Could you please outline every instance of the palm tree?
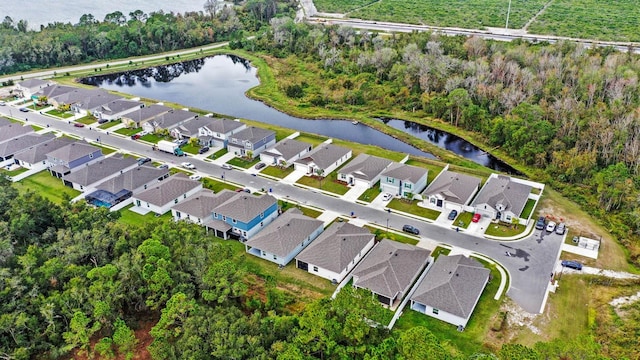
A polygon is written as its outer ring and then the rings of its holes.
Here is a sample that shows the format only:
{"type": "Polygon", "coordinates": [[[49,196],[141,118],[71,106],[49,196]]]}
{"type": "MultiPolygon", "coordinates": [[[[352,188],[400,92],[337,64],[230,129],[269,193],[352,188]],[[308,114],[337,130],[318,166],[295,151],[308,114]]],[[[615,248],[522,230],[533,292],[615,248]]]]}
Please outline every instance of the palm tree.
{"type": "Polygon", "coordinates": [[[315,168],[314,170],[315,174],[319,177],[319,187],[321,190],[322,186],[322,180],[324,177],[324,169],[319,168],[315,168]]]}

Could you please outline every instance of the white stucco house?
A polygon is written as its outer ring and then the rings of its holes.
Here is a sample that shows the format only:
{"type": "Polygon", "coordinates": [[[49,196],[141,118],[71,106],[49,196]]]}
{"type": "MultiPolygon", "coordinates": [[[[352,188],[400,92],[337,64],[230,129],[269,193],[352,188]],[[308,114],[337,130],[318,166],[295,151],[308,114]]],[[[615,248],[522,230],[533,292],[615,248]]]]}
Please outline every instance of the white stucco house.
{"type": "Polygon", "coordinates": [[[171,207],[180,202],[185,200],[190,196],[196,193],[202,189],[202,183],[188,178],[184,173],[177,173],[147,190],[133,196],[133,200],[134,206],[140,209],[140,211],[150,211],[160,215],[170,211],[171,207]]]}
{"type": "Polygon", "coordinates": [[[307,176],[317,175],[322,176],[326,176],[352,157],[352,150],[350,149],[330,144],[323,143],[319,145],[314,149],[294,162],[295,170],[305,172],[307,176]]]}
{"type": "Polygon", "coordinates": [[[272,166],[282,166],[289,167],[297,160],[312,150],[312,146],[311,144],[293,139],[284,139],[273,146],[260,153],[260,160],[266,164],[272,166]]]}
{"type": "Polygon", "coordinates": [[[376,184],[380,178],[381,174],[393,164],[392,160],[382,158],[366,154],[360,154],[339,170],[337,179],[343,181],[350,185],[358,185],[370,188],[376,184]]]}
{"type": "Polygon", "coordinates": [[[400,196],[404,198],[412,198],[426,187],[428,175],[428,170],[424,168],[398,163],[394,163],[380,175],[380,190],[383,192],[389,193],[395,196],[400,196]]]}
{"type": "Polygon", "coordinates": [[[469,204],[480,188],[482,179],[476,177],[451,171],[446,168],[438,174],[438,175],[426,189],[422,194],[423,201],[426,206],[440,210],[456,210],[459,212],[463,211],[464,206],[469,204]]]}

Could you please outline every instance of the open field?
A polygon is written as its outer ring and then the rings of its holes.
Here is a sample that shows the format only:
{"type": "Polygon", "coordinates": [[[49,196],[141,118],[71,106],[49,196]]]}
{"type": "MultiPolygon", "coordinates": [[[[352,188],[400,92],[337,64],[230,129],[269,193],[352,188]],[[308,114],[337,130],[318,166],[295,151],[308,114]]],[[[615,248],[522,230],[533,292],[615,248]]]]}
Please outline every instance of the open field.
{"type": "Polygon", "coordinates": [[[554,0],[550,5],[530,26],[528,32],[538,34],[549,34],[563,36],[592,39],[619,41],[640,41],[640,32],[638,32],[638,20],[640,16],[640,8],[636,0],[601,1],[593,0],[554,0]]]}
{"type": "Polygon", "coordinates": [[[355,10],[359,8],[370,4],[375,2],[377,0],[351,0],[347,1],[343,0],[314,0],[314,3],[318,11],[334,13],[342,13],[355,10]]]}

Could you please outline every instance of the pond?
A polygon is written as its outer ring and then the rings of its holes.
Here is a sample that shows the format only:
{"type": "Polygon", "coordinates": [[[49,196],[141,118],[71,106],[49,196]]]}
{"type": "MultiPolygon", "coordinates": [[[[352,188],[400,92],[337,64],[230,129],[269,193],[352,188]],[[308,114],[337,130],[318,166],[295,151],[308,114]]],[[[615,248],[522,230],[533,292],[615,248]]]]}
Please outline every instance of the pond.
{"type": "MultiPolygon", "coordinates": [[[[354,125],[351,121],[330,119],[312,120],[293,117],[245,96],[245,91],[260,84],[255,69],[246,59],[231,55],[221,55],[163,66],[114,74],[93,76],[82,79],[82,83],[98,86],[105,89],[123,92],[142,97],[177,103],[237,118],[244,118],[329,137],[367,144],[376,145],[386,149],[431,158],[435,158],[432,154],[424,152],[398,139],[361,124],[354,125]]],[[[406,127],[406,122],[398,120],[384,120],[390,125],[404,131],[409,135],[417,136],[425,140],[452,151],[473,161],[496,170],[514,172],[509,166],[490,155],[479,156],[481,150],[462,139],[442,131],[436,131],[436,136],[424,136],[426,131],[417,131],[425,128],[417,124],[406,127]],[[466,152],[467,148],[476,150],[466,152]]]]}

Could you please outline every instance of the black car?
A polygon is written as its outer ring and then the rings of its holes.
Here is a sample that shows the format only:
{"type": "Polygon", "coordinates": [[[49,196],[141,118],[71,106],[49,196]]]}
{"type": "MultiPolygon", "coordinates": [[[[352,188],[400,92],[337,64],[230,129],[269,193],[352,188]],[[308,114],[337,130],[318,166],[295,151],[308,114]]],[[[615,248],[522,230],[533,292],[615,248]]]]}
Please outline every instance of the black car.
{"type": "Polygon", "coordinates": [[[455,218],[456,218],[458,214],[457,210],[451,210],[451,211],[448,216],[448,220],[455,220],[455,218]]]}
{"type": "Polygon", "coordinates": [[[582,270],[583,265],[580,262],[576,261],[567,260],[563,260],[561,263],[562,266],[577,270],[582,270]]]}
{"type": "Polygon", "coordinates": [[[24,112],[29,112],[29,110],[27,108],[23,107],[19,109],[19,111],[24,112]]]}
{"type": "Polygon", "coordinates": [[[161,169],[167,169],[169,168],[168,164],[163,164],[161,165],[160,165],[156,168],[161,169]]]}
{"type": "Polygon", "coordinates": [[[100,124],[103,124],[108,122],[110,120],[106,119],[101,119],[97,122],[100,124]]]}
{"type": "Polygon", "coordinates": [[[138,161],[138,165],[142,165],[148,162],[149,162],[153,161],[149,158],[140,158],[136,161],[138,161]]]}
{"type": "Polygon", "coordinates": [[[535,228],[539,230],[543,230],[545,227],[546,226],[545,217],[541,216],[540,216],[537,221],[535,227],[535,228]]]}
{"type": "Polygon", "coordinates": [[[404,225],[402,229],[405,232],[410,233],[415,235],[419,235],[419,230],[411,225],[407,225],[409,224],[405,225],[404,225]]]}
{"type": "Polygon", "coordinates": [[[265,163],[261,162],[259,162],[259,163],[255,165],[255,169],[259,170],[265,167],[266,165],[265,163]]]}
{"type": "Polygon", "coordinates": [[[205,146],[203,147],[201,147],[198,152],[200,153],[198,154],[203,154],[207,152],[208,150],[209,152],[209,147],[205,146]]]}

